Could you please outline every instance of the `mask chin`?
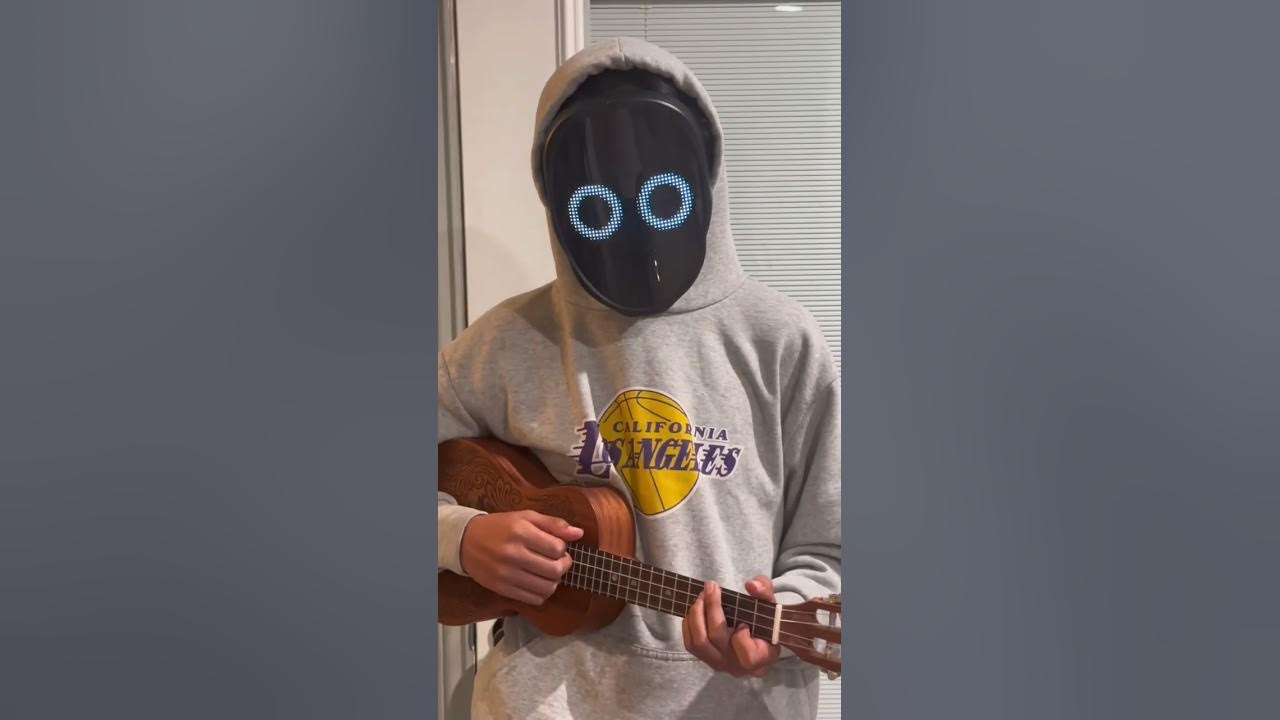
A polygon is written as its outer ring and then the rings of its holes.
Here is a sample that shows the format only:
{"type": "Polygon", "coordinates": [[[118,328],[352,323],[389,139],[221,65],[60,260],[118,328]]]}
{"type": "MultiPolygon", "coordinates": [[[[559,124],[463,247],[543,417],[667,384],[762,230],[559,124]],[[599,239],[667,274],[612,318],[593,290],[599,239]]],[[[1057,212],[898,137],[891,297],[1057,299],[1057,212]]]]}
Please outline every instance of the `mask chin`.
{"type": "Polygon", "coordinates": [[[615,312],[628,317],[639,318],[653,317],[663,314],[674,304],[675,300],[646,307],[632,307],[616,304],[605,296],[592,292],[588,287],[588,292],[592,294],[594,298],[615,312]]]}
{"type": "Polygon", "coordinates": [[[574,262],[570,254],[569,262],[578,283],[591,297],[606,307],[620,314],[631,317],[649,317],[659,315],[669,310],[692,286],[701,267],[701,260],[697,261],[692,273],[679,286],[664,286],[645,292],[633,286],[629,288],[623,283],[599,283],[584,273],[579,264],[574,262]]]}

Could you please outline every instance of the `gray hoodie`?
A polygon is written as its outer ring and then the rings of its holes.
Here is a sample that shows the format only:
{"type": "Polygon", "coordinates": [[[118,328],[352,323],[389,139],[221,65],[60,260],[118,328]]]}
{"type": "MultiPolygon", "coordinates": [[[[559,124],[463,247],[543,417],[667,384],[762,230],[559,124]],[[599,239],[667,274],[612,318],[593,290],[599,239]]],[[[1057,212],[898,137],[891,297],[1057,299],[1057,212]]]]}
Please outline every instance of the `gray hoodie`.
{"type": "MultiPolygon", "coordinates": [[[[595,45],[567,60],[548,80],[539,103],[533,143],[533,177],[542,198],[539,150],[548,124],[562,103],[584,79],[603,70],[640,68],[666,76],[699,102],[714,126],[716,144],[712,217],[705,263],[696,282],[667,313],[632,319],[605,308],[580,287],[558,243],[551,241],[558,278],[541,288],[509,299],[482,316],[442,352],[439,359],[439,438],[491,436],[532,449],[561,483],[610,484],[632,501],[639,558],[663,568],[741,591],[746,580],[760,574],[772,576],[779,602],[791,603],[839,592],[840,534],[839,378],[832,356],[813,317],[797,303],[747,276],[739,265],[730,228],[722,130],[708,95],[686,66],[668,53],[642,40],[619,38],[595,45]]],[[[812,718],[816,713],[818,670],[792,657],[783,657],[764,678],[741,679],[715,672],[683,650],[681,619],[629,605],[613,624],[593,634],[547,637],[517,618],[507,620],[502,640],[481,661],[474,687],[473,718],[812,718]]],[[[440,567],[460,574],[458,547],[467,522],[477,513],[441,493],[439,512],[440,567]]]]}

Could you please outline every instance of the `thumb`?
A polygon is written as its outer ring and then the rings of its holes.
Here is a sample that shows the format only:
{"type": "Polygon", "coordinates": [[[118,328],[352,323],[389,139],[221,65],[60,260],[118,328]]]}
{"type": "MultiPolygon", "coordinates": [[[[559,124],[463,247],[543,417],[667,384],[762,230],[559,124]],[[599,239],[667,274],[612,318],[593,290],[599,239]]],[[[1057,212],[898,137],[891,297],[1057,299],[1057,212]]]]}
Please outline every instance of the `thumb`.
{"type": "Polygon", "coordinates": [[[573,526],[564,519],[535,512],[532,512],[529,519],[538,528],[563,540],[572,541],[581,538],[584,530],[573,526]]]}
{"type": "Polygon", "coordinates": [[[748,592],[751,596],[771,602],[775,600],[774,590],[772,580],[766,576],[761,575],[748,580],[745,585],[748,592]]]}

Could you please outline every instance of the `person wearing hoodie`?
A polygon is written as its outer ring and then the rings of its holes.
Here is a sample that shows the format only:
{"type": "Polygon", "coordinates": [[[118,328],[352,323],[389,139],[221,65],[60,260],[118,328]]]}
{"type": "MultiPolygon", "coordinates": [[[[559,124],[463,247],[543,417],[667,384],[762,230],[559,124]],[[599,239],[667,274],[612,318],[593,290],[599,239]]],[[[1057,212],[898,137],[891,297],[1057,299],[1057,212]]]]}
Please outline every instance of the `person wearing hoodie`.
{"type": "MultiPolygon", "coordinates": [[[[618,37],[575,54],[554,72],[541,93],[532,147],[533,181],[547,211],[557,276],[550,284],[500,303],[469,327],[439,355],[439,440],[488,436],[531,449],[561,483],[611,485],[630,500],[637,528],[637,558],[674,572],[713,580],[786,605],[840,592],[839,374],[817,322],[798,303],[748,277],[738,262],[730,226],[722,128],[709,96],[687,67],[669,53],[643,40],[618,37]]],[[[504,620],[502,637],[480,663],[472,692],[474,718],[815,718],[819,670],[725,623],[718,586],[710,582],[684,619],[628,604],[614,623],[594,633],[547,637],[517,616],[504,620]]],[[[564,546],[582,532],[559,519],[528,512],[484,514],[439,494],[439,569],[471,576],[490,590],[536,605],[550,595],[571,563],[564,546]]]]}

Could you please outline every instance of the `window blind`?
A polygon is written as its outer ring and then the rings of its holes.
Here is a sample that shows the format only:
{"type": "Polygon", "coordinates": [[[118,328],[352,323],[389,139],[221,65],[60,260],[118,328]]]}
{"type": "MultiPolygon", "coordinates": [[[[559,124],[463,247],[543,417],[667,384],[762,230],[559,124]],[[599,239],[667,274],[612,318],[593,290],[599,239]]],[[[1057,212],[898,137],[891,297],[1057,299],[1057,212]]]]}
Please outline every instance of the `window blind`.
{"type": "Polygon", "coordinates": [[[796,12],[777,11],[774,3],[661,0],[642,2],[592,1],[589,7],[589,42],[620,35],[644,38],[672,52],[690,67],[710,94],[724,126],[732,227],[740,259],[748,273],[802,303],[815,316],[840,366],[840,2],[795,2],[796,12]]]}
{"type": "MultiPolygon", "coordinates": [[[[740,260],[748,273],[802,303],[816,318],[840,366],[840,2],[790,2],[799,12],[776,11],[775,3],[662,0],[639,2],[591,1],[589,7],[588,42],[621,35],[646,39],[672,52],[692,69],[712,98],[724,128],[732,226],[740,260]]],[[[818,720],[837,720],[840,716],[840,683],[821,677],[818,720]]]]}

